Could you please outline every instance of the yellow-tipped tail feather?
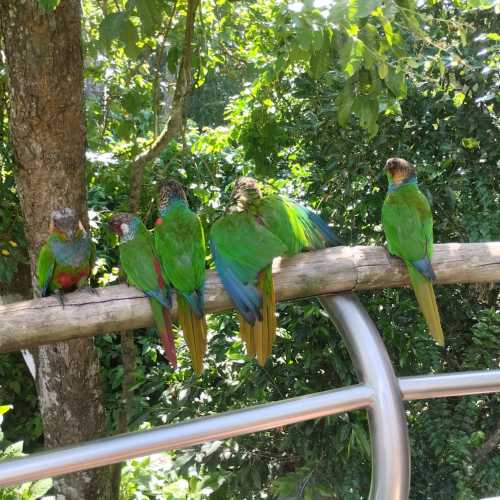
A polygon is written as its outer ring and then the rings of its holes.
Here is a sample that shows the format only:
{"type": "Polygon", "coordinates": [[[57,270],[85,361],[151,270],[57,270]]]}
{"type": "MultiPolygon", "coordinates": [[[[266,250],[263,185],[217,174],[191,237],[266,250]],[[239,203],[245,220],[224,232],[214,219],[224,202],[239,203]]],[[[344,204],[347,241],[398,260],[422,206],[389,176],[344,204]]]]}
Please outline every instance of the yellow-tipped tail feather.
{"type": "Polygon", "coordinates": [[[444,346],[444,336],[441,324],[439,312],[433,288],[432,283],[428,280],[412,267],[408,266],[410,278],[417,301],[426,321],[430,333],[439,345],[444,346]]]}
{"type": "Polygon", "coordinates": [[[240,331],[240,335],[245,344],[246,348],[247,355],[253,357],[256,355],[255,340],[252,326],[244,320],[243,316],[239,315],[240,331]]]}
{"type": "Polygon", "coordinates": [[[195,373],[199,375],[203,372],[203,360],[207,346],[207,324],[204,316],[200,318],[194,313],[186,299],[178,292],[177,297],[179,322],[183,331],[183,334],[189,350],[192,364],[195,373]]]}
{"type": "Polygon", "coordinates": [[[258,279],[257,288],[261,291],[263,296],[262,321],[256,321],[253,326],[246,322],[240,314],[240,334],[246,345],[247,354],[250,356],[255,356],[260,366],[264,366],[272,351],[272,347],[276,334],[276,302],[274,286],[271,266],[261,272],[258,279]]]}

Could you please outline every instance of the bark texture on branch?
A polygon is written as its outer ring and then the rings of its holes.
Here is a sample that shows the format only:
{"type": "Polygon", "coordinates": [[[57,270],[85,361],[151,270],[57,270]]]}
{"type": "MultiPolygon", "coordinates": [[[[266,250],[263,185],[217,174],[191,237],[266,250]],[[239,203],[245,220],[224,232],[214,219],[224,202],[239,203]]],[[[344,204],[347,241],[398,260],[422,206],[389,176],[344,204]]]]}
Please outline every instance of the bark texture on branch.
{"type": "MultiPolygon", "coordinates": [[[[10,128],[12,145],[16,166],[16,183],[25,220],[25,229],[28,240],[32,274],[34,276],[36,254],[48,235],[49,218],[52,210],[72,207],[86,225],[85,164],[84,151],[85,141],[80,0],[63,0],[54,12],[48,13],[41,7],[38,0],[1,0],[0,5],[0,28],[6,54],[10,95],[10,128]]],[[[81,338],[39,347],[37,359],[37,386],[46,444],[49,448],[96,438],[105,434],[106,420],[99,377],[99,364],[92,338],[81,338]]],[[[71,499],[109,499],[109,467],[64,476],[55,480],[57,498],[71,499]]],[[[56,340],[63,340],[54,332],[56,340]]]]}
{"type": "MultiPolygon", "coordinates": [[[[41,344],[121,330],[125,327],[135,329],[152,325],[153,321],[148,301],[140,291],[124,284],[99,289],[99,296],[91,296],[83,291],[67,295],[63,309],[56,298],[39,299],[0,307],[0,352],[11,351],[41,344]]],[[[277,259],[273,266],[276,291],[278,300],[290,300],[347,291],[404,286],[409,284],[407,272],[401,260],[389,256],[383,247],[339,247],[301,254],[289,259],[277,259]]],[[[437,276],[437,284],[484,282],[500,281],[500,241],[490,243],[462,244],[455,243],[434,245],[433,266],[437,276]]],[[[233,307],[215,271],[208,271],[206,280],[205,295],[206,312],[211,313],[220,312],[233,307]]]]}

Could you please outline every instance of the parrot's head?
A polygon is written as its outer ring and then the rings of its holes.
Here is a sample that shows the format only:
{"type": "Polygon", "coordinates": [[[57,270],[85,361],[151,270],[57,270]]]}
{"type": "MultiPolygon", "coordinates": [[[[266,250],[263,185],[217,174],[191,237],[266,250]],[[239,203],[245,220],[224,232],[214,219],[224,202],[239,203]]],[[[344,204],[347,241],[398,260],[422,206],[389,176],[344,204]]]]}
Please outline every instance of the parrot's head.
{"type": "Polygon", "coordinates": [[[130,233],[132,221],[135,215],[128,213],[118,213],[113,215],[109,221],[108,225],[111,231],[121,237],[127,236],[130,233]]]}
{"type": "Polygon", "coordinates": [[[262,197],[262,193],[256,180],[250,177],[241,177],[236,180],[235,185],[231,194],[231,206],[236,207],[241,210],[246,209],[254,201],[262,197]]]}
{"type": "Polygon", "coordinates": [[[84,231],[83,225],[81,223],[77,218],[74,210],[70,208],[62,208],[64,209],[52,211],[49,231],[51,232],[56,231],[63,239],[72,240],[84,231]]]}
{"type": "Polygon", "coordinates": [[[385,168],[390,184],[398,185],[404,182],[416,177],[416,170],[414,166],[409,162],[401,158],[393,157],[395,158],[389,158],[386,163],[385,168]]]}
{"type": "Polygon", "coordinates": [[[172,201],[176,199],[184,201],[187,201],[185,192],[181,184],[174,179],[170,178],[161,182],[159,188],[159,209],[166,207],[172,201]]]}

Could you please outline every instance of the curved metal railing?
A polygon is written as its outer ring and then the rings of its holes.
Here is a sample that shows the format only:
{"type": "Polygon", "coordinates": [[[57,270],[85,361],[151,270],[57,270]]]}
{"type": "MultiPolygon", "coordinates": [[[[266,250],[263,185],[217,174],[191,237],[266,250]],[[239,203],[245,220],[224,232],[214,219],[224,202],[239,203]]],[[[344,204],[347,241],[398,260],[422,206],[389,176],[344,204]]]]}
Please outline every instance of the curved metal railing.
{"type": "Polygon", "coordinates": [[[364,408],[368,409],[372,454],[372,481],[369,499],[374,500],[403,500],[408,498],[410,482],[410,455],[407,425],[403,409],[403,400],[431,398],[495,392],[500,392],[500,370],[469,372],[451,374],[396,378],[386,350],[374,324],[355,295],[349,293],[321,297],[321,302],[338,328],[348,347],[361,384],[247,408],[218,415],[190,420],[145,431],[129,433],[39,453],[26,457],[7,460],[0,463],[0,487],[97,467],[166,450],[179,449],[211,441],[273,428],[302,421],[364,408]]]}

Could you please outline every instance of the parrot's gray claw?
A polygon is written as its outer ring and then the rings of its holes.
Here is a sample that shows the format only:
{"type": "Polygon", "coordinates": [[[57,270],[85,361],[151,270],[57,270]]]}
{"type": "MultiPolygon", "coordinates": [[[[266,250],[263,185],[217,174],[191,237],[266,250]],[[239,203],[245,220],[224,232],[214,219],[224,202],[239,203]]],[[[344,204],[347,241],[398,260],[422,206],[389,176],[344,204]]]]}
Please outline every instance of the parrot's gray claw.
{"type": "Polygon", "coordinates": [[[81,289],[92,295],[94,295],[98,296],[99,294],[97,289],[89,285],[86,286],[81,289]]]}
{"type": "Polygon", "coordinates": [[[66,307],[65,306],[64,303],[64,293],[60,290],[55,290],[54,292],[54,296],[57,297],[58,300],[62,308],[66,307]]]}

